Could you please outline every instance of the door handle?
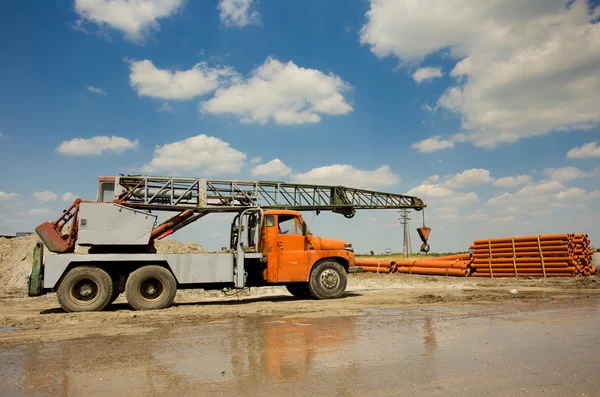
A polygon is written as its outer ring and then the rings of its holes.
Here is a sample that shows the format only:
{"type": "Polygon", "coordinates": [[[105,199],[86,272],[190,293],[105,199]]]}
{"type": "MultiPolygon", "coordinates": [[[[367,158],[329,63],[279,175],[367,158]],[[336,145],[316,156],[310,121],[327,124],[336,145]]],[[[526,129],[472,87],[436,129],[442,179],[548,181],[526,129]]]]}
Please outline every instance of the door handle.
{"type": "Polygon", "coordinates": [[[278,248],[281,249],[285,248],[283,246],[283,242],[278,242],[277,245],[278,243],[278,248]]]}

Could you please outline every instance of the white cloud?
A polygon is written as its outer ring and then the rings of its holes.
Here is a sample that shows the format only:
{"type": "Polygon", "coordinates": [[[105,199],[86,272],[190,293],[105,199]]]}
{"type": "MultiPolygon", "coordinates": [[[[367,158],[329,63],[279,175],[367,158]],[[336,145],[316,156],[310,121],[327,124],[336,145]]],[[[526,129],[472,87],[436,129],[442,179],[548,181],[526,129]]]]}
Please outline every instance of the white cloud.
{"type": "Polygon", "coordinates": [[[503,177],[496,180],[493,183],[494,186],[507,188],[508,187],[514,187],[524,185],[530,183],[532,179],[531,176],[525,175],[521,175],[512,177],[514,176],[503,177]]]}
{"type": "Polygon", "coordinates": [[[461,192],[457,192],[447,187],[436,184],[430,184],[424,183],[408,191],[408,195],[416,196],[422,199],[429,205],[433,203],[435,208],[437,208],[437,214],[446,214],[450,212],[455,213],[461,208],[470,206],[480,201],[477,194],[473,192],[465,193],[461,192]]]}
{"type": "Polygon", "coordinates": [[[188,70],[177,70],[159,69],[149,60],[144,60],[140,61],[130,61],[130,85],[136,91],[139,96],[145,96],[169,100],[189,100],[195,97],[206,94],[215,90],[223,79],[231,77],[235,75],[233,69],[227,67],[221,68],[212,68],[203,62],[198,63],[188,70]]]}
{"type": "Polygon", "coordinates": [[[33,195],[34,199],[39,202],[45,202],[57,200],[58,196],[56,193],[49,191],[41,191],[39,192],[34,192],[33,195]]]}
{"type": "Polygon", "coordinates": [[[277,158],[267,163],[259,165],[254,168],[251,172],[252,176],[264,176],[281,177],[285,176],[290,175],[292,171],[291,168],[284,164],[280,159],[277,158]]]}
{"type": "Polygon", "coordinates": [[[246,154],[239,151],[233,148],[226,142],[218,138],[202,134],[183,140],[155,147],[154,156],[150,163],[146,164],[143,168],[144,172],[166,171],[170,172],[191,171],[201,171],[205,176],[209,177],[215,174],[232,173],[237,172],[241,169],[246,159],[246,154]]]}
{"type": "Polygon", "coordinates": [[[472,169],[466,170],[460,173],[456,174],[445,181],[440,185],[451,188],[462,188],[472,186],[478,186],[492,183],[495,179],[491,176],[489,171],[485,169],[477,169],[472,169]]]}
{"type": "Polygon", "coordinates": [[[62,154],[67,155],[85,156],[88,155],[99,155],[106,151],[116,154],[120,154],[127,150],[137,148],[139,143],[137,139],[133,141],[126,138],[115,136],[96,136],[94,137],[85,139],[83,138],[75,138],[68,141],[64,141],[58,146],[57,151],[62,154]]]}
{"type": "Polygon", "coordinates": [[[269,56],[262,65],[253,71],[248,79],[234,82],[229,86],[217,89],[214,97],[201,104],[201,110],[208,113],[217,114],[232,114],[240,118],[241,122],[265,124],[271,119],[278,124],[293,124],[316,123],[321,120],[321,115],[342,115],[351,112],[352,108],[346,101],[342,93],[349,89],[349,85],[336,75],[331,74],[327,75],[318,70],[302,68],[291,62],[283,63],[269,56]]]}
{"type": "Polygon", "coordinates": [[[578,188],[567,188],[560,182],[555,180],[553,181],[547,181],[525,186],[515,193],[505,193],[488,200],[486,204],[497,212],[505,214],[512,214],[525,213],[531,216],[550,216],[555,209],[565,208],[576,209],[585,209],[584,201],[600,198],[600,191],[588,191],[578,188]]]}
{"type": "Polygon", "coordinates": [[[66,192],[65,194],[64,192],[61,196],[62,201],[72,203],[70,202],[74,202],[78,197],[78,196],[71,192],[66,192]]]}
{"type": "Polygon", "coordinates": [[[587,158],[600,157],[600,147],[597,146],[597,142],[590,142],[585,144],[580,147],[572,148],[567,154],[567,158],[574,159],[580,159],[587,158]]]}
{"type": "Polygon", "coordinates": [[[440,150],[452,148],[454,147],[454,143],[449,140],[441,139],[441,134],[421,141],[413,144],[412,143],[411,147],[419,150],[420,152],[429,153],[440,150]]]}
{"type": "Polygon", "coordinates": [[[596,176],[596,170],[590,172],[586,172],[579,169],[575,167],[566,167],[562,168],[546,168],[543,173],[550,178],[557,181],[566,182],[582,178],[590,178],[596,176]]]}
{"type": "Polygon", "coordinates": [[[428,177],[421,183],[426,184],[434,184],[438,182],[439,182],[440,178],[439,175],[432,175],[428,177]]]}
{"type": "Polygon", "coordinates": [[[484,210],[480,209],[476,209],[471,213],[467,215],[463,218],[474,221],[479,220],[484,220],[488,218],[488,217],[484,210]]]}
{"type": "Polygon", "coordinates": [[[443,75],[441,68],[437,67],[423,67],[415,71],[412,76],[414,80],[418,83],[420,83],[425,80],[430,80],[436,78],[441,78],[443,75]]]}
{"type": "Polygon", "coordinates": [[[75,0],[74,8],[82,19],[76,22],[75,26],[80,30],[86,31],[81,25],[84,21],[93,23],[101,27],[108,26],[121,31],[125,33],[126,37],[134,41],[140,41],[150,30],[159,30],[160,26],[158,20],[173,15],[181,9],[186,0],[75,0]]]}
{"type": "Polygon", "coordinates": [[[408,0],[370,0],[371,8],[366,14],[367,20],[361,31],[361,42],[370,46],[372,52],[378,57],[395,56],[404,64],[418,64],[428,55],[444,52],[457,61],[451,74],[456,80],[456,85],[448,89],[440,98],[437,106],[454,112],[462,119],[462,127],[468,140],[481,147],[493,147],[501,143],[510,143],[526,137],[546,134],[556,130],[589,129],[600,124],[600,75],[596,69],[600,61],[600,28],[593,21],[600,17],[600,7],[595,7],[587,0],[551,0],[536,2],[506,0],[473,2],[466,0],[434,0],[423,2],[408,0]]]}
{"type": "Polygon", "coordinates": [[[88,84],[87,89],[88,91],[96,94],[103,95],[107,95],[107,93],[101,88],[96,87],[89,85],[88,84]]]}
{"type": "Polygon", "coordinates": [[[258,156],[257,157],[253,157],[250,161],[251,164],[256,164],[262,161],[262,157],[258,156]]]}
{"type": "Polygon", "coordinates": [[[55,213],[56,212],[46,208],[33,208],[27,211],[28,215],[47,215],[55,213]]]}
{"type": "Polygon", "coordinates": [[[248,25],[260,25],[260,14],[255,10],[253,10],[253,0],[220,0],[218,6],[220,19],[223,24],[227,26],[235,26],[242,27],[248,25]]]}
{"type": "Polygon", "coordinates": [[[162,106],[157,109],[160,112],[170,112],[172,111],[172,107],[166,102],[164,102],[162,106]]]}
{"type": "Polygon", "coordinates": [[[0,192],[0,202],[1,202],[19,199],[20,195],[14,192],[8,193],[1,191],[0,192]]]}
{"type": "Polygon", "coordinates": [[[502,216],[496,217],[492,220],[495,222],[511,222],[515,221],[515,217],[511,215],[509,216],[502,216]]]}
{"type": "Polygon", "coordinates": [[[400,182],[400,177],[392,171],[389,166],[384,165],[372,171],[364,170],[359,170],[348,164],[336,164],[315,168],[305,173],[294,174],[292,178],[293,182],[312,184],[335,185],[341,185],[361,188],[368,186],[373,188],[391,186],[400,182]]]}

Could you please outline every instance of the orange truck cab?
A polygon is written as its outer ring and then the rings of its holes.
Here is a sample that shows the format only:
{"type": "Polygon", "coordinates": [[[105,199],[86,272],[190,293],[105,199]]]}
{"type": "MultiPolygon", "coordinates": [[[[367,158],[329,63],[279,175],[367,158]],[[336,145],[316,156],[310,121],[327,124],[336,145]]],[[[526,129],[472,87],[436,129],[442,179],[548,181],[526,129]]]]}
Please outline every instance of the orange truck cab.
{"type": "MultiPolygon", "coordinates": [[[[345,275],[350,267],[354,266],[354,252],[351,244],[341,240],[319,237],[312,234],[303,220],[300,212],[289,210],[269,210],[264,212],[261,247],[262,253],[267,265],[263,272],[263,278],[265,282],[275,284],[285,284],[294,295],[303,295],[301,291],[315,289],[309,284],[325,284],[321,287],[337,290],[336,285],[343,288],[340,294],[345,290],[346,279],[345,275]],[[317,277],[319,280],[310,280],[317,277]]],[[[337,297],[338,293],[334,291],[311,291],[311,295],[322,298],[337,297]]]]}

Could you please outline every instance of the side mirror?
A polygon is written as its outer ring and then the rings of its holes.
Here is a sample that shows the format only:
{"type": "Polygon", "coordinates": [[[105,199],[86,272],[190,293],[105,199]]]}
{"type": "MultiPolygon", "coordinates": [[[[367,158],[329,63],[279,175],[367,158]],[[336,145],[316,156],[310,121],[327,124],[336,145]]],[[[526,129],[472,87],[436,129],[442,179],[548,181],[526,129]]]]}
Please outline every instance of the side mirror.
{"type": "Polygon", "coordinates": [[[302,224],[302,233],[305,237],[307,234],[307,226],[306,222],[303,221],[302,224]]]}

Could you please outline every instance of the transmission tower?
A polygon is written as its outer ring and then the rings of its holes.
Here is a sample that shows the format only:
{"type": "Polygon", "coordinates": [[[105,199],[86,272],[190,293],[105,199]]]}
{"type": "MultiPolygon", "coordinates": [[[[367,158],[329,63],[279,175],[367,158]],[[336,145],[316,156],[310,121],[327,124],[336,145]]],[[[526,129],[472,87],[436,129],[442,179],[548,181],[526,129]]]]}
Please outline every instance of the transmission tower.
{"type": "Polygon", "coordinates": [[[408,209],[403,209],[399,211],[400,215],[399,221],[403,227],[403,232],[404,236],[403,241],[403,257],[408,257],[412,256],[412,249],[410,233],[410,221],[408,209]]]}

